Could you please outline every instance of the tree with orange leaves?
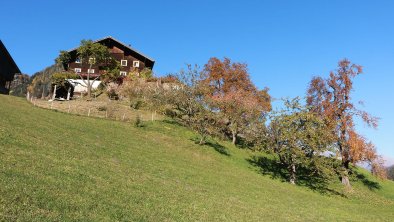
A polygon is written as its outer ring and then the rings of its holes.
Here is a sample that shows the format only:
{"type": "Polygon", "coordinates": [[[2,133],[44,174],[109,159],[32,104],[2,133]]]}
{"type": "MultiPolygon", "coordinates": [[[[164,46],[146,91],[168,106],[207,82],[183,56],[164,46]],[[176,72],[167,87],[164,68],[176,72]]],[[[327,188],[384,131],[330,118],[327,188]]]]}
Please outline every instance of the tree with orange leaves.
{"type": "Polygon", "coordinates": [[[228,129],[231,133],[232,143],[236,144],[238,135],[244,127],[247,127],[251,120],[260,118],[267,112],[271,110],[271,99],[268,93],[268,89],[260,90],[257,89],[250,79],[246,63],[233,63],[229,58],[224,58],[222,62],[219,58],[211,58],[204,67],[203,73],[204,77],[202,83],[206,91],[205,96],[213,109],[219,111],[227,122],[228,129]]]}
{"type": "Polygon", "coordinates": [[[368,161],[371,165],[375,172],[379,172],[382,167],[379,162],[380,158],[377,154],[374,145],[364,137],[359,135],[355,130],[354,121],[354,117],[359,116],[369,126],[376,129],[378,125],[378,119],[365,112],[356,108],[352,102],[350,93],[353,89],[353,78],[362,73],[362,67],[351,63],[348,59],[339,61],[337,70],[330,73],[330,77],[326,80],[320,77],[314,77],[310,83],[307,95],[307,104],[313,107],[313,111],[325,117],[328,126],[335,138],[335,146],[340,156],[342,164],[341,175],[341,179],[343,184],[350,187],[349,177],[350,169],[349,164],[364,161],[368,161]]]}

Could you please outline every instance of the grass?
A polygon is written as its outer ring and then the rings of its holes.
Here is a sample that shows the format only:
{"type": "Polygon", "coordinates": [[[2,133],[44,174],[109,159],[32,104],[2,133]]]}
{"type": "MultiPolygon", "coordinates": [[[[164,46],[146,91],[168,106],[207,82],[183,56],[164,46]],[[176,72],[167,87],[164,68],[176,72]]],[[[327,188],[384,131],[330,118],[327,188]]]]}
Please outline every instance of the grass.
{"type": "Polygon", "coordinates": [[[67,101],[49,101],[35,98],[31,101],[34,106],[55,110],[67,113],[93,117],[103,118],[117,120],[126,121],[130,122],[135,121],[137,116],[144,120],[161,120],[162,116],[156,114],[149,111],[132,109],[130,107],[130,102],[126,100],[109,100],[107,95],[102,95],[98,97],[89,101],[80,98],[67,101]]]}
{"type": "Polygon", "coordinates": [[[256,154],[247,150],[239,149],[226,142],[212,141],[203,147],[194,143],[196,135],[183,127],[163,121],[150,123],[138,128],[129,123],[79,116],[38,108],[19,98],[0,95],[0,221],[198,221],[391,221],[394,215],[394,183],[390,181],[378,181],[363,170],[359,170],[353,181],[354,190],[346,193],[338,182],[330,183],[329,188],[342,195],[331,193],[322,193],[305,186],[293,186],[271,175],[262,173],[260,168],[250,163],[250,159],[256,154]]]}

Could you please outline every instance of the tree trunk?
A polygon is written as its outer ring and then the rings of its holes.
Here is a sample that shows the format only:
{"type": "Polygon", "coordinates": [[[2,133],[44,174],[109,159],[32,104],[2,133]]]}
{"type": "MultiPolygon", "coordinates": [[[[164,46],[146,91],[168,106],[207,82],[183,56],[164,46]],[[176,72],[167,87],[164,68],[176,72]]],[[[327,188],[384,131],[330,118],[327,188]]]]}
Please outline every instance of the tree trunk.
{"type": "Polygon", "coordinates": [[[70,100],[71,88],[70,86],[68,89],[67,96],[67,100],[70,100]]]}
{"type": "Polygon", "coordinates": [[[236,121],[232,120],[230,123],[230,128],[229,128],[232,134],[232,144],[234,144],[235,145],[237,141],[238,129],[238,125],[236,121]]]}
{"type": "Polygon", "coordinates": [[[54,88],[52,100],[55,100],[56,96],[57,85],[55,85],[54,88]]]}
{"type": "Polygon", "coordinates": [[[232,144],[234,144],[235,145],[237,141],[237,134],[235,130],[233,130],[232,133],[232,144]]]}
{"type": "Polygon", "coordinates": [[[45,95],[45,85],[43,85],[42,92],[41,99],[44,99],[45,95]]]}
{"type": "Polygon", "coordinates": [[[87,89],[88,97],[90,100],[91,96],[91,90],[90,77],[90,73],[92,68],[92,64],[90,64],[89,67],[87,74],[87,89]]]}
{"type": "Polygon", "coordinates": [[[296,182],[296,167],[294,163],[294,162],[290,164],[289,169],[290,177],[289,181],[291,184],[295,184],[296,182]]]}
{"type": "Polygon", "coordinates": [[[291,162],[289,167],[290,177],[290,182],[291,184],[295,184],[296,182],[296,168],[295,164],[296,156],[297,155],[293,154],[291,156],[291,162]]]}
{"type": "Polygon", "coordinates": [[[89,83],[88,89],[88,93],[87,91],[88,95],[89,100],[91,97],[91,88],[89,83]]]}
{"type": "Polygon", "coordinates": [[[342,176],[341,180],[342,184],[349,188],[351,187],[351,185],[349,179],[349,161],[345,160],[342,160],[342,176]]]}
{"type": "Polygon", "coordinates": [[[90,77],[89,79],[90,75],[89,73],[88,75],[87,79],[88,77],[87,81],[88,85],[87,83],[87,91],[88,97],[90,100],[91,96],[91,90],[90,77]]]}
{"type": "Polygon", "coordinates": [[[346,176],[342,176],[342,181],[341,179],[342,184],[349,188],[351,187],[350,180],[349,182],[349,178],[346,174],[346,176]]]}
{"type": "Polygon", "coordinates": [[[346,132],[345,130],[341,130],[341,135],[339,144],[339,150],[341,154],[341,160],[342,158],[341,165],[342,170],[341,175],[341,183],[347,187],[348,188],[352,187],[351,186],[349,179],[349,164],[348,157],[347,153],[343,144],[345,144],[345,138],[346,132]]]}
{"type": "Polygon", "coordinates": [[[200,140],[199,145],[204,145],[205,144],[205,140],[203,135],[200,140]]]}

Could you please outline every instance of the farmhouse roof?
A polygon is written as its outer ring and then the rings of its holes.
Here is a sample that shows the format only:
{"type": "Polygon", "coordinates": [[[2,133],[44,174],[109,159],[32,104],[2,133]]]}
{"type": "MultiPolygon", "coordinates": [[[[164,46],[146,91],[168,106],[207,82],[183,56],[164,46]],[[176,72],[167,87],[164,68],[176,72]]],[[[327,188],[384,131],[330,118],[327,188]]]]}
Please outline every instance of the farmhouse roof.
{"type": "MultiPolygon", "coordinates": [[[[111,36],[108,36],[94,41],[92,42],[96,43],[102,43],[108,40],[111,40],[121,45],[127,49],[133,51],[135,53],[136,53],[145,58],[153,63],[156,61],[133,48],[131,46],[120,41],[111,36]]],[[[78,49],[78,47],[77,47],[67,51],[70,52],[74,51],[78,49]]]]}
{"type": "Polygon", "coordinates": [[[19,68],[4,45],[0,39],[0,73],[3,74],[6,80],[11,81],[16,73],[21,73],[20,69],[19,68]]]}

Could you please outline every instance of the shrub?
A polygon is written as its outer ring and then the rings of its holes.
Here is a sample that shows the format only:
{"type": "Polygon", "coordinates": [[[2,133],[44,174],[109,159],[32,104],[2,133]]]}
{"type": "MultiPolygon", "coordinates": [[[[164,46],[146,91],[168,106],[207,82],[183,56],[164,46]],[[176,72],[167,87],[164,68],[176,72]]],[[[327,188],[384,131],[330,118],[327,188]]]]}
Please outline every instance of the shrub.
{"type": "Polygon", "coordinates": [[[144,125],[143,126],[143,121],[141,117],[139,116],[141,115],[137,115],[134,122],[134,126],[137,127],[143,127],[144,125]]]}
{"type": "Polygon", "coordinates": [[[109,98],[111,99],[118,100],[119,98],[118,89],[118,85],[116,84],[109,84],[107,87],[106,93],[109,98]]]}
{"type": "Polygon", "coordinates": [[[107,111],[107,107],[105,106],[100,106],[96,109],[98,109],[98,111],[107,111]]]}
{"type": "Polygon", "coordinates": [[[143,101],[141,100],[134,100],[136,101],[131,101],[130,107],[137,110],[141,108],[143,104],[143,101]]]}

